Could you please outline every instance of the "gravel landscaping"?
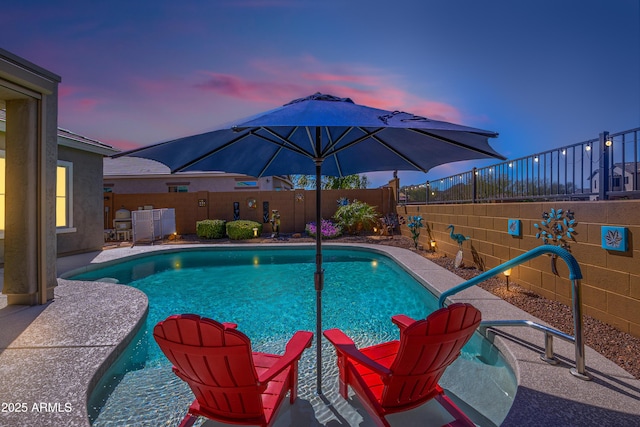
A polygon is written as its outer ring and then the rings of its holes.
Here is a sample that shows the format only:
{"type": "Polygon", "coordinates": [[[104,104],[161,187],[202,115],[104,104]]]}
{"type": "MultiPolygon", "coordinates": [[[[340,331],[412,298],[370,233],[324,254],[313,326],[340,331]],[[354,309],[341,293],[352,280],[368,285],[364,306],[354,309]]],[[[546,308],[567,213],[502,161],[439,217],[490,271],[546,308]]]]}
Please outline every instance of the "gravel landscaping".
{"type": "MultiPolygon", "coordinates": [[[[553,326],[555,328],[566,333],[573,334],[573,316],[571,307],[556,301],[550,300],[540,296],[520,286],[516,282],[510,281],[508,291],[506,287],[506,281],[499,277],[494,277],[477,285],[484,289],[553,326]]],[[[640,379],[640,338],[634,337],[590,316],[583,315],[585,344],[617,364],[638,379],[640,379]]],[[[478,268],[470,267],[455,268],[453,258],[430,252],[419,252],[426,258],[467,280],[482,273],[478,268]]],[[[413,249],[413,242],[407,237],[403,236],[388,240],[375,242],[380,243],[389,242],[394,239],[398,245],[409,249],[413,249]]]]}

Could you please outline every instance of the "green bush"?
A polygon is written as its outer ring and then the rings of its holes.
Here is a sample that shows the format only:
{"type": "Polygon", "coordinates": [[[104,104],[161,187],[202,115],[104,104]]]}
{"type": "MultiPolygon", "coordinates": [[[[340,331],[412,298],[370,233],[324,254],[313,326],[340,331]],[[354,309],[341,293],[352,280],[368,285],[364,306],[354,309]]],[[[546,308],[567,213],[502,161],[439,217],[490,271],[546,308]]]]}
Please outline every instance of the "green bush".
{"type": "Polygon", "coordinates": [[[257,222],[245,220],[239,220],[237,221],[231,221],[226,224],[226,231],[229,239],[234,240],[241,240],[254,238],[254,233],[253,228],[258,228],[257,233],[259,237],[262,232],[262,224],[257,222]]]}
{"type": "Polygon", "coordinates": [[[222,220],[203,220],[196,223],[196,230],[197,236],[201,238],[214,239],[224,238],[226,236],[226,232],[225,225],[226,221],[222,220]]]}
{"type": "Polygon", "coordinates": [[[362,230],[371,230],[374,224],[376,224],[378,217],[380,216],[374,207],[366,203],[355,200],[353,202],[346,204],[342,204],[337,210],[334,217],[340,227],[349,234],[356,234],[362,230]]]}

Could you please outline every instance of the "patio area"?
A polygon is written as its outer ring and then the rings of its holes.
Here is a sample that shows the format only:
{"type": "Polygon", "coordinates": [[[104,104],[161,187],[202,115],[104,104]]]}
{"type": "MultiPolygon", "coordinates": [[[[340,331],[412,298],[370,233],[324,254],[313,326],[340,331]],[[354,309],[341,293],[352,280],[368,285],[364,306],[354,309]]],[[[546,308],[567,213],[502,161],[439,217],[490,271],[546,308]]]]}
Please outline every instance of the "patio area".
{"type": "MultiPolygon", "coordinates": [[[[75,282],[59,279],[54,301],[42,306],[6,306],[6,297],[0,297],[0,371],[3,381],[0,391],[0,425],[52,425],[89,426],[86,404],[89,393],[107,367],[123,349],[141,325],[147,310],[147,298],[142,292],[126,286],[92,282],[75,282]]],[[[518,381],[518,389],[513,406],[502,426],[574,425],[636,425],[640,423],[640,381],[592,349],[586,348],[586,366],[593,380],[583,381],[572,376],[568,370],[573,365],[574,349],[572,345],[560,340],[555,341],[554,350],[561,363],[555,366],[542,362],[538,355],[544,351],[544,337],[542,333],[527,328],[505,327],[496,332],[492,330],[486,331],[512,366],[518,381]]],[[[364,245],[389,256],[435,290],[441,292],[461,283],[463,279],[417,254],[402,248],[379,245],[364,245]]],[[[345,425],[347,419],[340,414],[347,403],[326,406],[326,401],[318,398],[311,401],[300,399],[291,407],[286,404],[275,425],[345,425]]],[[[484,320],[513,319],[537,319],[482,289],[473,288],[456,295],[455,300],[469,302],[481,310],[484,320]]],[[[164,250],[172,245],[124,247],[58,259],[58,275],[89,264],[106,261],[149,251],[164,250]]],[[[390,418],[390,422],[405,426],[420,421],[420,413],[411,411],[406,418],[390,418]]],[[[325,390],[330,403],[338,393],[334,390],[325,390]]],[[[360,425],[374,425],[366,417],[360,425]]],[[[347,247],[354,244],[327,244],[347,247]]]]}

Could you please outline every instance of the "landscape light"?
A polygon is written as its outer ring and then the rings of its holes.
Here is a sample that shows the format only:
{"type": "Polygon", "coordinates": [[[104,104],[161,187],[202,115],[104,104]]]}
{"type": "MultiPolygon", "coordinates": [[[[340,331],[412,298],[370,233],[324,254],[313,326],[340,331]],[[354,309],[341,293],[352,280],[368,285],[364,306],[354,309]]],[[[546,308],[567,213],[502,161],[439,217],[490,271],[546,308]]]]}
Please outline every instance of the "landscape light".
{"type": "Polygon", "coordinates": [[[512,271],[510,267],[509,269],[505,270],[503,273],[506,278],[506,280],[507,292],[509,289],[509,278],[511,274],[512,271]]]}

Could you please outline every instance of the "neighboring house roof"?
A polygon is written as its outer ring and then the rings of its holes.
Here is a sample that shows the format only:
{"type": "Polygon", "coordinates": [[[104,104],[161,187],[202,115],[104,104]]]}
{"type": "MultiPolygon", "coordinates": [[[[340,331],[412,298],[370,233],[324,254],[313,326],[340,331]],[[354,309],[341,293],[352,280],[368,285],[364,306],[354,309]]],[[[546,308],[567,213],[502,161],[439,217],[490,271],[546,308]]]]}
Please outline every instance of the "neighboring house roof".
{"type": "MultiPolygon", "coordinates": [[[[115,154],[120,151],[113,147],[96,140],[88,138],[65,129],[58,128],[58,144],[64,146],[84,151],[91,152],[107,156],[115,154]]],[[[0,110],[0,132],[6,132],[6,110],[0,110]]]]}
{"type": "MultiPolygon", "coordinates": [[[[132,179],[130,178],[143,179],[160,178],[170,176],[190,177],[227,178],[232,178],[245,177],[254,178],[243,174],[222,172],[220,171],[202,171],[178,172],[171,174],[169,167],[159,162],[152,160],[143,158],[122,156],[117,158],[103,157],[103,176],[105,180],[114,179],[132,179]]],[[[291,181],[285,176],[274,176],[273,179],[277,179],[284,182],[293,188],[291,181]]]]}
{"type": "MultiPolygon", "coordinates": [[[[640,172],[640,163],[637,164],[637,167],[634,167],[634,163],[632,162],[628,163],[625,163],[625,171],[630,174],[634,174],[634,168],[636,172],[640,172]]],[[[620,167],[623,165],[620,163],[616,163],[616,166],[620,167]]]]}
{"type": "Polygon", "coordinates": [[[108,157],[103,159],[103,174],[105,177],[110,176],[125,176],[153,174],[170,174],[170,168],[159,162],[153,160],[133,157],[128,157],[110,158],[108,157]]]}
{"type": "MultiPolygon", "coordinates": [[[[640,162],[637,163],[637,167],[634,166],[635,162],[625,162],[624,165],[625,172],[631,175],[635,174],[633,173],[640,173],[640,162]],[[635,168],[635,172],[634,171],[635,168]]],[[[592,172],[590,176],[586,179],[591,179],[599,174],[599,170],[597,168],[596,170],[592,172]]],[[[622,167],[623,163],[614,163],[614,168],[622,169],[622,167]]],[[[615,171],[611,170],[610,169],[609,174],[611,174],[615,171]]]]}
{"type": "MultiPolygon", "coordinates": [[[[158,175],[171,175],[170,168],[159,162],[149,159],[134,157],[124,157],[115,158],[105,157],[103,160],[103,174],[105,178],[126,177],[136,177],[140,178],[149,177],[158,177],[158,175]]],[[[177,172],[172,175],[189,176],[219,176],[223,177],[236,176],[247,176],[242,174],[208,171],[206,172],[177,172]]]]}

